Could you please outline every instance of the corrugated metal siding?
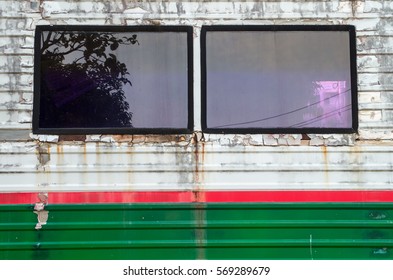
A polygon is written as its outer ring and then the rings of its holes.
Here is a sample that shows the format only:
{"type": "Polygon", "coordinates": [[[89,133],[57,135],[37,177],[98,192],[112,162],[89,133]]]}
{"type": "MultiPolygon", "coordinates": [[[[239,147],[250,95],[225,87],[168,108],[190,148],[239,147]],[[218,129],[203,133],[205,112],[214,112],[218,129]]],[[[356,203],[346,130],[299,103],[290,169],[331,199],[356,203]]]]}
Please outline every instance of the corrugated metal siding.
{"type": "Polygon", "coordinates": [[[0,259],[393,259],[393,204],[325,204],[321,203],[307,204],[214,204],[202,205],[198,204],[160,205],[52,205],[45,208],[49,213],[48,223],[39,231],[35,230],[36,217],[31,206],[0,206],[1,219],[0,228],[0,259]]]}

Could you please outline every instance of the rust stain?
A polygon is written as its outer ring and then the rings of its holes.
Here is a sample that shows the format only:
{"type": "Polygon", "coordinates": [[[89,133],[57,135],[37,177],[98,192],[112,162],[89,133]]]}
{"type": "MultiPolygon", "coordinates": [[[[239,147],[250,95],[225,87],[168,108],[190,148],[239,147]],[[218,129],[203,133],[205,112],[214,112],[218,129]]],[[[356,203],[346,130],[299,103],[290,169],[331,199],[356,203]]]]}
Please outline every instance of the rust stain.
{"type": "Polygon", "coordinates": [[[165,143],[174,142],[178,142],[179,136],[177,135],[157,135],[151,134],[149,135],[145,135],[144,138],[144,142],[149,143],[165,143]]]}
{"type": "Polygon", "coordinates": [[[132,143],[135,144],[140,144],[145,142],[146,140],[146,136],[144,135],[133,135],[132,139],[132,143]]]}
{"type": "Polygon", "coordinates": [[[329,165],[328,150],[326,146],[321,146],[322,151],[323,155],[324,173],[325,180],[326,186],[327,187],[329,187],[329,165]]]}
{"type": "Polygon", "coordinates": [[[57,144],[56,147],[56,151],[58,155],[63,154],[63,149],[61,144],[57,144]]]}
{"type": "Polygon", "coordinates": [[[133,162],[134,148],[131,146],[129,146],[128,145],[126,154],[127,158],[127,165],[130,166],[128,171],[127,169],[127,179],[128,183],[127,188],[130,190],[132,190],[134,186],[134,179],[133,172],[131,166],[133,166],[133,162]]]}
{"type": "Polygon", "coordinates": [[[161,21],[152,19],[146,19],[145,21],[149,23],[151,25],[159,26],[161,25],[161,21]]]}
{"type": "Polygon", "coordinates": [[[115,141],[121,143],[125,143],[123,142],[129,143],[133,142],[133,135],[114,135],[112,136],[115,141]]]}
{"type": "Polygon", "coordinates": [[[60,135],[59,137],[59,141],[64,142],[85,142],[86,140],[86,135],[60,135]]]}
{"type": "Polygon", "coordinates": [[[194,177],[194,187],[193,194],[195,205],[195,217],[194,215],[195,223],[195,238],[197,254],[196,257],[198,259],[206,259],[206,254],[205,250],[206,242],[206,222],[205,197],[205,193],[202,186],[204,179],[204,170],[205,150],[205,146],[203,141],[199,141],[198,137],[198,133],[194,133],[192,141],[194,145],[194,156],[195,160],[194,177]]]}
{"type": "Polygon", "coordinates": [[[322,152],[323,152],[324,164],[327,165],[328,163],[328,154],[327,147],[325,146],[321,146],[322,152]]]}
{"type": "Polygon", "coordinates": [[[361,171],[362,167],[362,155],[361,157],[362,151],[361,146],[356,145],[352,147],[351,146],[350,157],[351,169],[353,173],[356,177],[356,185],[361,186],[364,180],[363,179],[363,172],[361,171]]]}
{"type": "Polygon", "coordinates": [[[64,163],[64,158],[63,160],[64,154],[63,145],[61,144],[57,144],[56,147],[57,156],[57,160],[56,164],[59,166],[63,165],[64,163]]]}
{"type": "Polygon", "coordinates": [[[199,141],[197,132],[196,134],[195,132],[193,137],[194,151],[195,164],[194,171],[194,191],[193,189],[194,202],[201,203],[205,202],[205,193],[203,189],[204,175],[205,150],[205,143],[201,141],[199,141]]]}
{"type": "Polygon", "coordinates": [[[88,164],[87,159],[87,148],[86,143],[84,143],[82,149],[83,147],[83,165],[87,166],[86,165],[88,164]]]}
{"type": "MultiPolygon", "coordinates": [[[[101,147],[99,142],[95,143],[95,162],[96,164],[100,164],[104,162],[102,160],[101,147]]],[[[104,174],[104,181],[103,178],[103,174],[102,172],[98,172],[96,173],[98,184],[101,185],[106,182],[109,178],[106,177],[106,174],[104,174]]],[[[84,181],[87,182],[87,177],[85,177],[87,173],[84,173],[84,181]]]]}

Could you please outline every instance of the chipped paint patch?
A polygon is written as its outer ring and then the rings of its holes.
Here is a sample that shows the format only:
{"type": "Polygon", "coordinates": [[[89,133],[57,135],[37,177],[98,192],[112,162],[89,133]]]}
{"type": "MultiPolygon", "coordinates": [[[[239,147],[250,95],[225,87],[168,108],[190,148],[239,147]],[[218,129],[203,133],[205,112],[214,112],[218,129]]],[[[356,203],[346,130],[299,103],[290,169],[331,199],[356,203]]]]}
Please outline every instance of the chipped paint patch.
{"type": "Polygon", "coordinates": [[[59,136],[57,135],[38,135],[30,133],[30,138],[34,140],[38,140],[40,142],[44,142],[55,143],[59,141],[59,136]]]}
{"type": "Polygon", "coordinates": [[[50,149],[48,145],[44,144],[40,144],[37,148],[37,157],[39,164],[38,168],[43,168],[47,165],[50,160],[50,149]]]}
{"type": "Polygon", "coordinates": [[[374,255],[384,255],[388,254],[388,248],[381,248],[379,249],[375,249],[373,252],[374,255]]]}
{"type": "Polygon", "coordinates": [[[45,210],[45,206],[47,205],[48,201],[48,194],[46,193],[39,193],[38,196],[39,202],[38,202],[35,204],[33,213],[37,214],[37,219],[38,221],[35,227],[36,230],[42,229],[42,225],[46,225],[48,219],[49,211],[45,210]]]}

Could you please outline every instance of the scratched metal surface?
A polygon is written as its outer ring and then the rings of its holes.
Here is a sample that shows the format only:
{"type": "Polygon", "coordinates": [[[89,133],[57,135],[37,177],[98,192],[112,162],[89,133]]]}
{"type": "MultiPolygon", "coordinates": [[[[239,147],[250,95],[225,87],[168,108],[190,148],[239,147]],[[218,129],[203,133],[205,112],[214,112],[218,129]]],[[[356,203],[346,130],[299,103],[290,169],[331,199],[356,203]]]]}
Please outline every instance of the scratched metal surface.
{"type": "Polygon", "coordinates": [[[380,203],[328,204],[321,203],[307,204],[226,204],[132,205],[50,205],[46,207],[49,219],[41,229],[36,230],[37,217],[32,210],[32,206],[25,205],[15,206],[0,206],[0,259],[393,259],[393,204],[380,203]]]}

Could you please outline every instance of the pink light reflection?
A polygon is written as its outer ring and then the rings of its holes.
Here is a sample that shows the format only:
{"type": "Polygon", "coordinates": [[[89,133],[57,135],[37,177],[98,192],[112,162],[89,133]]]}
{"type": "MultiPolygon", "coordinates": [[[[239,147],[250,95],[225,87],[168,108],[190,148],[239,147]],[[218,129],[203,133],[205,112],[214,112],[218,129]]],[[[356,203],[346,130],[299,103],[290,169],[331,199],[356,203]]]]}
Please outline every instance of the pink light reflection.
{"type": "Polygon", "coordinates": [[[316,110],[303,115],[304,122],[304,126],[309,126],[307,125],[315,126],[315,123],[318,123],[320,127],[346,127],[350,122],[351,115],[350,112],[350,91],[347,87],[347,81],[314,81],[314,96],[317,96],[319,100],[316,106],[316,110]]]}

